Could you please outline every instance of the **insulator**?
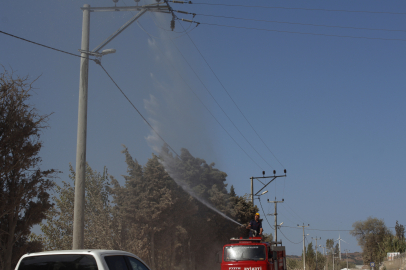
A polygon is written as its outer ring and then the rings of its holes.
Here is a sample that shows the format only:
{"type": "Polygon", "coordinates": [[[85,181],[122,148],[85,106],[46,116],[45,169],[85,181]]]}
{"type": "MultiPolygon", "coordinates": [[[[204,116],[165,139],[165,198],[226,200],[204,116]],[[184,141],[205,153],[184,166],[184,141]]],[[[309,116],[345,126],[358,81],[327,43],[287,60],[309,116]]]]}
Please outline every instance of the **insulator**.
{"type": "Polygon", "coordinates": [[[276,174],[276,170],[273,170],[273,174],[276,174]]]}
{"type": "Polygon", "coordinates": [[[182,21],[193,23],[193,21],[192,20],[184,19],[182,17],[182,21]]]}
{"type": "Polygon", "coordinates": [[[176,11],[179,13],[188,14],[190,13],[183,11],[178,11],[180,10],[176,11]]]}
{"type": "Polygon", "coordinates": [[[284,171],[285,175],[287,171],[286,170],[285,168],[284,171]]]}
{"type": "Polygon", "coordinates": [[[175,20],[172,19],[170,25],[172,32],[175,28],[175,20]]]}

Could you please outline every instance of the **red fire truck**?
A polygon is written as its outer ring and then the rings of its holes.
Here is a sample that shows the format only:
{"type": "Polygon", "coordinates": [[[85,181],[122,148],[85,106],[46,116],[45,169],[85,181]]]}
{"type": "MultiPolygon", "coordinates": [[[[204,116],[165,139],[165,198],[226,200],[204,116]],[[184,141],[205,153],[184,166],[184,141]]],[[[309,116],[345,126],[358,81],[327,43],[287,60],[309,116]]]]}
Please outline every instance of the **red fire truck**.
{"type": "Polygon", "coordinates": [[[221,270],[286,270],[286,255],[284,246],[278,246],[274,243],[261,242],[261,237],[254,237],[244,238],[231,238],[232,243],[224,246],[221,260],[219,257],[219,262],[221,261],[221,270]]]}

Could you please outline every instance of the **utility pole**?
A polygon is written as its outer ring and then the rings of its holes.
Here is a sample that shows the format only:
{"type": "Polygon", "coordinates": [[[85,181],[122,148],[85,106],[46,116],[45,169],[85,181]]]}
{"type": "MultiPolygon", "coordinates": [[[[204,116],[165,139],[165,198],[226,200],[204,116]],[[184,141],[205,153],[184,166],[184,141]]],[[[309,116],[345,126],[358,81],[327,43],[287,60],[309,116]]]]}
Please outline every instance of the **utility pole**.
{"type": "Polygon", "coordinates": [[[268,198],[268,203],[274,203],[274,205],[275,209],[274,214],[270,214],[270,215],[274,215],[275,225],[274,224],[275,228],[275,242],[277,245],[277,227],[278,229],[277,220],[277,204],[279,203],[283,203],[284,201],[284,199],[281,200],[283,201],[276,201],[276,197],[275,196],[275,201],[269,201],[269,200],[268,198]]]}
{"type": "Polygon", "coordinates": [[[171,13],[171,9],[167,2],[162,3],[157,3],[143,6],[121,7],[91,7],[87,3],[81,8],[83,11],[82,34],[81,49],[79,95],[78,112],[77,146],[76,161],[75,196],[74,207],[73,236],[72,249],[84,249],[84,218],[85,196],[85,183],[86,161],[87,114],[88,92],[88,82],[89,54],[98,58],[99,63],[102,56],[109,53],[115,52],[115,50],[105,50],[100,53],[99,51],[112,40],[134,22],[147,11],[151,11],[165,13],[171,13]],[[92,51],[89,51],[90,21],[90,12],[100,12],[110,11],[112,12],[123,11],[139,11],[136,15],[92,51]]]}
{"type": "Polygon", "coordinates": [[[311,226],[309,224],[306,226],[305,227],[304,222],[302,226],[297,225],[298,227],[302,227],[303,229],[303,269],[306,270],[305,257],[305,233],[304,228],[307,227],[311,226]]]}
{"type": "Polygon", "coordinates": [[[348,270],[348,253],[346,252],[350,251],[346,249],[345,251],[346,253],[347,266],[347,270],[348,270]]]}
{"type": "Polygon", "coordinates": [[[90,14],[89,5],[85,3],[83,12],[82,33],[80,68],[79,96],[78,115],[77,145],[76,162],[75,196],[74,207],[73,236],[73,249],[83,249],[84,241],[84,218],[85,196],[85,182],[86,160],[86,145],[87,123],[87,109],[88,87],[88,78],[89,56],[86,52],[90,51],[89,50],[90,14]]]}
{"type": "Polygon", "coordinates": [[[323,247],[323,255],[325,256],[326,255],[325,252],[325,247],[324,246],[320,246],[322,249],[323,247]]]}
{"type": "Polygon", "coordinates": [[[261,177],[252,177],[250,178],[251,182],[251,201],[254,206],[254,196],[258,196],[258,195],[263,189],[277,178],[280,177],[286,177],[286,169],[284,169],[284,171],[285,175],[276,175],[276,171],[275,170],[273,171],[274,175],[272,176],[265,176],[265,171],[262,171],[263,176],[261,177]],[[254,179],[258,180],[260,183],[264,185],[258,192],[254,194],[254,179]],[[266,184],[262,183],[259,179],[261,178],[273,178],[266,184]]]}
{"type": "Polygon", "coordinates": [[[316,242],[316,270],[317,270],[317,255],[318,251],[317,240],[320,240],[321,238],[322,237],[318,238],[317,239],[317,235],[315,238],[312,237],[313,240],[314,238],[316,242]]]}
{"type": "Polygon", "coordinates": [[[253,181],[254,177],[252,177],[250,178],[251,182],[251,201],[254,206],[254,183],[253,181]]]}

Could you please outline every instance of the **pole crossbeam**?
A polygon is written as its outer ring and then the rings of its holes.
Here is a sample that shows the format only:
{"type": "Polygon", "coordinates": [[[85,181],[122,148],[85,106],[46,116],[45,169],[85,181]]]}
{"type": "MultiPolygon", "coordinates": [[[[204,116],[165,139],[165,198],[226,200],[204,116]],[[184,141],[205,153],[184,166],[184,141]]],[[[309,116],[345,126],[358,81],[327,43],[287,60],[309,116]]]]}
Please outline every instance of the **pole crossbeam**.
{"type": "Polygon", "coordinates": [[[88,10],[92,12],[106,12],[125,11],[140,11],[144,9],[151,11],[163,12],[170,13],[169,8],[167,5],[146,5],[144,6],[139,6],[119,7],[83,7],[80,9],[84,10],[88,10]]]}

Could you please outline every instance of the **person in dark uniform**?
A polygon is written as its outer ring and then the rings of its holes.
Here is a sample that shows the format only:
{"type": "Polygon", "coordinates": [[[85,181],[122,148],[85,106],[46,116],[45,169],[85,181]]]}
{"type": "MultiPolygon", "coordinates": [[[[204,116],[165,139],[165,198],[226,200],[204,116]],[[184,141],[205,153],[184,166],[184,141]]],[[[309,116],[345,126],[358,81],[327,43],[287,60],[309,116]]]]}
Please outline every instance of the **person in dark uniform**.
{"type": "Polygon", "coordinates": [[[253,233],[252,230],[255,230],[257,233],[256,237],[257,236],[262,237],[262,233],[263,231],[262,227],[262,223],[259,219],[260,215],[259,213],[256,213],[254,219],[250,221],[249,225],[245,228],[249,229],[253,229],[249,231],[249,237],[253,237],[253,233]]]}

